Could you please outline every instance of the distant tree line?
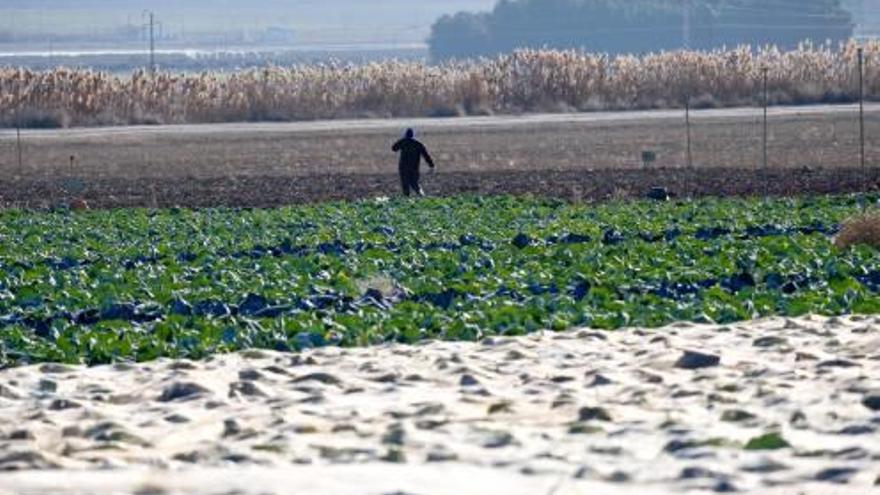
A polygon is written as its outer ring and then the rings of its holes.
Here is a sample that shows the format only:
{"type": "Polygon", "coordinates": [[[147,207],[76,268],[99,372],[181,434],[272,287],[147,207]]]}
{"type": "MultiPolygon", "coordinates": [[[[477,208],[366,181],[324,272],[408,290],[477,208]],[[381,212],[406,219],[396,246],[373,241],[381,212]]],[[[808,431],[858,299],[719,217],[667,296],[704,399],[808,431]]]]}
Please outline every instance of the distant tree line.
{"type": "Polygon", "coordinates": [[[651,52],[684,48],[705,49],[746,44],[758,46],[770,44],[790,49],[807,40],[819,43],[845,41],[853,36],[854,24],[852,14],[842,6],[840,0],[500,0],[491,13],[460,13],[442,17],[433,25],[429,43],[433,60],[495,55],[523,47],[546,48],[581,48],[588,51],[614,54],[651,52]]]}

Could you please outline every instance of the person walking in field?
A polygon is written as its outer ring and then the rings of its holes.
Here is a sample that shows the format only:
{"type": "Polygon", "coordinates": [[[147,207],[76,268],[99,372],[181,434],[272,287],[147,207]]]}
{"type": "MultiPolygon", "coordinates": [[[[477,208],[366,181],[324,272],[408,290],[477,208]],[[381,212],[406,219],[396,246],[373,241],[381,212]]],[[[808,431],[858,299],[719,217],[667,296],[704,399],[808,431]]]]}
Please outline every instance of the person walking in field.
{"type": "Polygon", "coordinates": [[[420,179],[420,167],[421,159],[424,158],[431,170],[434,170],[435,165],[425,146],[415,138],[415,134],[413,129],[407,129],[403,138],[398,141],[393,145],[392,151],[400,153],[399,166],[400,177],[404,196],[409,197],[411,190],[421,197],[425,195],[419,183],[420,179]]]}

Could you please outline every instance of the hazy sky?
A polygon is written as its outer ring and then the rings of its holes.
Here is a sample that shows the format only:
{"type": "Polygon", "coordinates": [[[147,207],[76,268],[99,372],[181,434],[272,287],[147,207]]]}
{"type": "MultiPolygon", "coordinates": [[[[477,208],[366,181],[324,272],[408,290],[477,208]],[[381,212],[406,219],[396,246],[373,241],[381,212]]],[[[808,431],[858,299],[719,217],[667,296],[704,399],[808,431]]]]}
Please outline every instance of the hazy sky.
{"type": "MultiPolygon", "coordinates": [[[[491,9],[497,0],[0,0],[0,40],[5,33],[36,35],[37,39],[72,33],[97,36],[128,24],[141,27],[143,9],[153,9],[165,32],[188,34],[210,32],[239,33],[254,32],[273,27],[293,29],[297,34],[296,39],[302,43],[372,43],[409,44],[422,42],[428,36],[431,24],[441,15],[463,10],[476,11],[491,9]]],[[[870,21],[863,29],[871,28],[866,34],[880,29],[880,0],[843,0],[848,6],[856,8],[866,5],[863,18],[856,21],[870,21]]]]}
{"type": "Polygon", "coordinates": [[[295,29],[303,42],[417,42],[425,39],[433,21],[442,14],[466,10],[490,10],[496,0],[151,0],[0,0],[0,31],[38,33],[48,35],[74,32],[85,34],[103,32],[129,23],[141,24],[141,14],[147,8],[153,10],[165,29],[171,32],[237,31],[262,29],[271,26],[295,29]]]}

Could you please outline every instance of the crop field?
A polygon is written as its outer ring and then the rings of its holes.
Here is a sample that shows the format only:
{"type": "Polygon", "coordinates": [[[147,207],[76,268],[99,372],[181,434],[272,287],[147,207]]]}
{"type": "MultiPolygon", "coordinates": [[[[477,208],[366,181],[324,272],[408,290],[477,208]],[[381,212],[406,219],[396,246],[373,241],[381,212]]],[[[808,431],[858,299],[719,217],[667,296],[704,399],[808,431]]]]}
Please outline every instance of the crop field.
{"type": "Polygon", "coordinates": [[[149,360],[162,356],[195,358],[245,348],[289,350],[328,345],[349,346],[430,339],[473,340],[483,337],[582,326],[609,329],[631,326],[655,327],[675,321],[732,322],[770,315],[880,313],[880,256],[872,249],[837,250],[830,241],[841,221],[880,197],[833,196],[778,200],[712,199],[676,202],[615,202],[598,205],[580,205],[551,200],[464,196],[415,202],[378,200],[273,209],[123,210],[74,213],[9,210],[0,213],[0,327],[0,359],[4,366],[47,361],[94,364],[128,359],[149,360]]]}
{"type": "Polygon", "coordinates": [[[880,127],[880,105],[866,106],[866,170],[859,166],[858,107],[845,105],[771,108],[769,113],[768,170],[762,170],[760,109],[725,109],[692,111],[692,168],[687,168],[684,111],[658,111],[411,120],[199,125],[186,126],[55,130],[28,130],[22,133],[22,162],[19,166],[15,131],[0,131],[0,205],[5,207],[46,208],[71,200],[70,183],[80,183],[79,195],[93,207],[148,207],[277,206],[331,200],[355,200],[399,193],[396,157],[390,150],[391,143],[407,126],[414,126],[438,163],[438,173],[424,180],[429,195],[484,194],[529,194],[577,200],[643,195],[651,186],[666,186],[680,195],[788,195],[810,193],[845,193],[877,188],[880,171],[875,165],[880,153],[875,137],[880,127]],[[654,150],[657,160],[649,167],[642,166],[641,151],[654,150]]]}

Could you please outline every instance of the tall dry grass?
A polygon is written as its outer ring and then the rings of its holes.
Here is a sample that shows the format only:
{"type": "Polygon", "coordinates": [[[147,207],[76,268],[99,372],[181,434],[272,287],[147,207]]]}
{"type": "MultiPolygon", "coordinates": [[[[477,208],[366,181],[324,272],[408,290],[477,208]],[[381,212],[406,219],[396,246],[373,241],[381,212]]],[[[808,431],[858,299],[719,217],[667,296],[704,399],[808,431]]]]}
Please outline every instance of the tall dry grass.
{"type": "Polygon", "coordinates": [[[849,218],[843,224],[840,231],[834,240],[834,245],[841,249],[848,249],[854,246],[864,245],[876,248],[880,248],[880,213],[876,212],[871,212],[849,218]]]}
{"type": "MultiPolygon", "coordinates": [[[[162,73],[153,78],[141,70],[125,78],[93,71],[60,69],[43,73],[14,68],[0,69],[0,126],[55,126],[120,125],[150,123],[181,123],[405,116],[448,116],[466,114],[666,108],[682,106],[687,94],[696,106],[733,106],[760,103],[761,67],[768,66],[771,104],[798,104],[854,100],[856,93],[856,43],[837,47],[805,45],[794,51],[742,48],[705,52],[675,52],[617,57],[573,51],[522,50],[498,58],[433,66],[392,61],[362,65],[329,64],[257,69],[231,73],[174,74],[162,73]]],[[[866,43],[866,91],[870,99],[880,97],[880,42],[866,43]]]]}

